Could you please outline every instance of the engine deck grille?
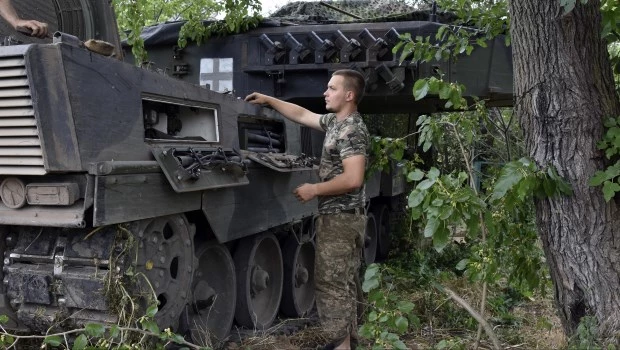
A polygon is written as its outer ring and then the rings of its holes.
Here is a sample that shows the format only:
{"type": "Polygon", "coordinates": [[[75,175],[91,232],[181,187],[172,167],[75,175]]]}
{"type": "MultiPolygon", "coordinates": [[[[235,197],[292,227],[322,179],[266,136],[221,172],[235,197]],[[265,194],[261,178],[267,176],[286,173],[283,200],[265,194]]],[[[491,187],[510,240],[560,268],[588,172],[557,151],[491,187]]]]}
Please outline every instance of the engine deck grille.
{"type": "Polygon", "coordinates": [[[40,139],[36,123],[28,78],[23,55],[15,57],[0,57],[0,174],[13,175],[41,175],[46,173],[40,139]]]}

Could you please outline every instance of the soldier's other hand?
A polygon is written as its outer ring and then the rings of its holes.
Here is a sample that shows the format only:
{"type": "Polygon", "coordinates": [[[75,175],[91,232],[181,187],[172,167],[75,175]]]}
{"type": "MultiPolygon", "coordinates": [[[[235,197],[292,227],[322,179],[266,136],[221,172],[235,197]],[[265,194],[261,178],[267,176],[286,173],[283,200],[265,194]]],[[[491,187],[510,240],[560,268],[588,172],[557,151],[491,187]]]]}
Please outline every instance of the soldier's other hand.
{"type": "Polygon", "coordinates": [[[31,30],[30,36],[41,38],[46,38],[48,35],[48,24],[46,23],[35,20],[20,20],[16,23],[15,28],[26,28],[31,30]]]}
{"type": "Polygon", "coordinates": [[[311,200],[316,197],[316,188],[315,184],[306,184],[308,183],[298,186],[294,191],[294,193],[298,200],[303,203],[311,200]]]}

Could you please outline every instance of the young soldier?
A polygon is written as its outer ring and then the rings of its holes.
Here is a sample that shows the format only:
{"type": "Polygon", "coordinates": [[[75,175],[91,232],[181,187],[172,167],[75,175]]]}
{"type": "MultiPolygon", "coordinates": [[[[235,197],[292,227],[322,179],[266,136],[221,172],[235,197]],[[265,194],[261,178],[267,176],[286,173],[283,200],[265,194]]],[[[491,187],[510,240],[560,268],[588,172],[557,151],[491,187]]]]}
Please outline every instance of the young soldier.
{"type": "Polygon", "coordinates": [[[245,100],[255,104],[267,104],[289,119],[306,126],[326,132],[319,171],[321,182],[313,184],[302,184],[293,192],[302,203],[317,197],[319,213],[317,232],[315,269],[316,301],[322,327],[331,340],[325,349],[350,349],[355,347],[356,339],[357,317],[356,278],[359,269],[366,217],[364,213],[365,197],[364,176],[369,145],[369,137],[367,129],[357,109],[365,89],[365,79],[359,72],[352,70],[338,70],[332,74],[324,94],[327,111],[332,113],[319,115],[297,105],[255,92],[247,96],[245,100]]]}
{"type": "Polygon", "coordinates": [[[48,27],[47,23],[40,22],[35,20],[25,20],[20,18],[12,5],[10,0],[0,0],[0,14],[15,30],[18,27],[23,27],[28,28],[32,30],[32,36],[41,38],[45,38],[48,33],[48,27]]]}

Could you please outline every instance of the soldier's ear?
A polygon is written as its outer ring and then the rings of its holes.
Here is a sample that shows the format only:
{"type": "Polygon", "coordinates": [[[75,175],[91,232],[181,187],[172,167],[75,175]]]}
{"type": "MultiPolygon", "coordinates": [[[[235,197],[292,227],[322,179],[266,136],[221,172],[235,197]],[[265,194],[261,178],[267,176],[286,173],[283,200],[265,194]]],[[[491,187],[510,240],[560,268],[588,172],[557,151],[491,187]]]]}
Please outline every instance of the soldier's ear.
{"type": "Polygon", "coordinates": [[[355,99],[355,96],[353,91],[349,90],[350,91],[346,91],[345,97],[346,101],[351,101],[355,99]]]}

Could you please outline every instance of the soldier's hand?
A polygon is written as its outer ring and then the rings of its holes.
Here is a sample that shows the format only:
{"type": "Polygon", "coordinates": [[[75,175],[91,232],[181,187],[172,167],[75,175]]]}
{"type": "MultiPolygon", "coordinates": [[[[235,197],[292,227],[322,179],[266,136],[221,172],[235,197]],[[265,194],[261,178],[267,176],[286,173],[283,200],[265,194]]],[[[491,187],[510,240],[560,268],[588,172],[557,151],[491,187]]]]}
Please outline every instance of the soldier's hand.
{"type": "Polygon", "coordinates": [[[48,24],[46,23],[34,20],[25,20],[21,19],[16,23],[15,28],[17,29],[21,28],[25,28],[31,31],[29,35],[40,38],[44,38],[48,36],[48,24]]]}
{"type": "Polygon", "coordinates": [[[298,200],[302,202],[306,202],[311,200],[316,197],[316,188],[315,184],[306,184],[308,183],[298,186],[294,191],[294,193],[298,200]]]}
{"type": "Polygon", "coordinates": [[[255,92],[250,94],[245,97],[245,101],[249,102],[253,104],[266,104],[268,103],[267,99],[269,97],[260,93],[255,92]]]}

